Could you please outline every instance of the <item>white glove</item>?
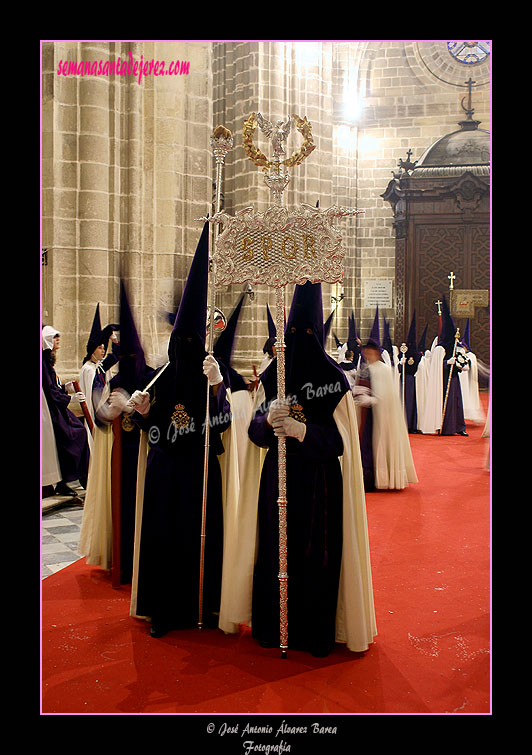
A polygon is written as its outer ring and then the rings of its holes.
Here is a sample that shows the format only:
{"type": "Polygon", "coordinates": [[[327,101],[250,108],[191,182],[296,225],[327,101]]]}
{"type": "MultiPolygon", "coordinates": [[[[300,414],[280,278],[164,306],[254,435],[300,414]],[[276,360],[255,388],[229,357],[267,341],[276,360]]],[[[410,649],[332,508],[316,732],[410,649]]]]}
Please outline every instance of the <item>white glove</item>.
{"type": "Polygon", "coordinates": [[[223,378],[216,360],[213,355],[207,355],[204,360],[203,365],[203,372],[207,377],[209,385],[213,386],[217,385],[223,381],[223,378]]]}
{"type": "Polygon", "coordinates": [[[302,442],[306,433],[306,425],[290,417],[286,416],[286,417],[277,419],[273,426],[275,437],[294,437],[300,442],[302,442]]]}
{"type": "Polygon", "coordinates": [[[377,398],[368,394],[361,394],[355,398],[355,403],[362,407],[371,407],[377,403],[377,398]]]}
{"type": "Polygon", "coordinates": [[[113,408],[117,409],[121,413],[131,414],[135,408],[135,404],[131,401],[128,393],[122,388],[117,388],[109,395],[109,402],[113,408]]]}
{"type": "Polygon", "coordinates": [[[354,396],[369,395],[370,395],[370,388],[367,386],[357,384],[353,387],[352,391],[354,396]]]}
{"type": "Polygon", "coordinates": [[[451,357],[451,358],[447,360],[447,364],[450,365],[455,364],[456,360],[456,358],[455,357],[451,357]]]}
{"type": "Polygon", "coordinates": [[[406,359],[404,355],[399,361],[399,364],[402,365],[406,363],[406,359]]]}
{"type": "Polygon", "coordinates": [[[100,421],[106,424],[110,424],[114,419],[120,415],[120,409],[113,405],[108,401],[106,401],[96,409],[96,415],[100,421]]]}
{"type": "Polygon", "coordinates": [[[110,337],[111,341],[112,341],[115,343],[119,343],[119,340],[116,331],[113,331],[110,337]]]}
{"type": "Polygon", "coordinates": [[[150,396],[148,392],[140,391],[136,390],[132,395],[128,402],[139,413],[144,416],[148,415],[150,408],[150,396]]]}
{"type": "Polygon", "coordinates": [[[81,403],[86,401],[86,397],[84,393],[80,391],[79,392],[75,392],[73,395],[73,399],[76,400],[81,403]]]}
{"type": "Polygon", "coordinates": [[[338,356],[337,357],[338,364],[344,361],[346,352],[348,350],[348,346],[347,342],[338,347],[337,352],[338,356]]]}
{"type": "Polygon", "coordinates": [[[269,412],[267,418],[267,423],[273,426],[277,420],[282,419],[289,416],[289,404],[287,398],[283,399],[276,399],[271,402],[269,412]]]}
{"type": "Polygon", "coordinates": [[[75,389],[73,383],[73,381],[70,381],[64,384],[65,391],[66,389],[67,394],[71,394],[70,395],[75,393],[75,389]]]}

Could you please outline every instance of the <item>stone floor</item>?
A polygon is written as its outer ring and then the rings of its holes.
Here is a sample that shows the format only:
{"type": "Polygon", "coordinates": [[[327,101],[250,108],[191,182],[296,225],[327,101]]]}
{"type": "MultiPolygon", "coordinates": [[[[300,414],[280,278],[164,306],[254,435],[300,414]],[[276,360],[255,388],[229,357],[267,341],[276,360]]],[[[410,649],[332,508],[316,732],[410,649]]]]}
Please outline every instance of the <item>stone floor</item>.
{"type": "Polygon", "coordinates": [[[81,558],[77,552],[78,541],[83,513],[83,503],[85,492],[82,488],[73,486],[77,494],[76,498],[65,496],[50,496],[42,499],[41,538],[41,578],[43,579],[81,558]]]}

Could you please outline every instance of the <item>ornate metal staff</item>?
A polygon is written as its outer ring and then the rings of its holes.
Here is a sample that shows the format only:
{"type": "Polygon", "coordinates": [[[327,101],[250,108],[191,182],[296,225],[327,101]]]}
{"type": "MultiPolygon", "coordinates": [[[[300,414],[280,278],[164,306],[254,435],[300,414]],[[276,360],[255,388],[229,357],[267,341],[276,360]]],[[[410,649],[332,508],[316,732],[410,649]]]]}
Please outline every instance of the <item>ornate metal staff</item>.
{"type": "MultiPolygon", "coordinates": [[[[278,436],[278,483],[279,555],[280,615],[280,646],[282,659],[287,657],[288,643],[287,588],[288,579],[287,564],[287,508],[286,485],[286,437],[278,436]]],[[[285,142],[291,129],[292,122],[289,116],[286,122],[278,121],[275,126],[263,118],[261,114],[257,113],[256,120],[264,134],[271,138],[274,151],[272,160],[267,162],[268,171],[264,177],[265,182],[272,194],[275,206],[281,207],[283,192],[291,179],[287,170],[281,171],[281,160],[286,154],[283,142],[285,142]]],[[[285,399],[285,355],[284,326],[284,286],[276,286],[276,338],[277,382],[277,398],[281,400],[285,399]]],[[[244,129],[244,144],[250,147],[250,143],[246,139],[246,123],[244,129]]],[[[251,127],[253,115],[251,116],[248,131],[251,127]]],[[[306,153],[300,161],[306,158],[306,153]]]]}
{"type": "MultiPolygon", "coordinates": [[[[402,397],[403,413],[405,413],[405,363],[403,360],[402,368],[402,397]]],[[[400,347],[400,350],[403,356],[402,358],[405,360],[405,355],[408,349],[407,345],[403,342],[400,347]]]]}
{"type": "MultiPolygon", "coordinates": [[[[443,431],[443,427],[448,397],[454,364],[454,361],[450,367],[449,375],[448,380],[444,402],[441,423],[441,427],[439,433],[441,435],[443,431]]],[[[458,341],[460,336],[460,332],[458,328],[457,329],[454,337],[455,339],[452,356],[454,359],[455,355],[458,341]]]]}
{"type": "MultiPolygon", "coordinates": [[[[241,210],[233,217],[221,212],[210,218],[211,222],[224,223],[224,229],[217,240],[215,253],[217,282],[221,284],[241,283],[264,284],[274,287],[276,291],[277,365],[277,398],[285,399],[284,287],[289,283],[323,282],[338,283],[343,279],[343,254],[340,232],[332,225],[335,218],[357,214],[364,211],[334,206],[325,211],[303,203],[299,209],[291,211],[282,206],[282,195],[291,178],[286,168],[298,165],[314,150],[310,123],[296,115],[272,124],[259,113],[253,113],[244,123],[243,136],[243,148],[248,158],[265,171],[264,181],[272,193],[274,202],[265,212],[256,213],[251,206],[241,210]],[[270,161],[253,143],[253,135],[257,125],[271,139],[274,153],[270,161]],[[303,138],[303,145],[287,159],[284,145],[293,122],[303,138]]],[[[282,658],[286,658],[288,645],[287,596],[286,438],[278,437],[279,574],[280,592],[280,645],[282,658]]]]}
{"type": "MultiPolygon", "coordinates": [[[[207,382],[206,403],[205,436],[203,481],[202,512],[200,549],[199,592],[198,628],[201,632],[203,625],[204,562],[205,556],[207,486],[208,478],[208,469],[210,438],[210,426],[209,407],[210,387],[207,382]]],[[[233,140],[231,132],[223,126],[218,126],[212,133],[210,141],[216,161],[216,202],[215,207],[216,213],[220,213],[222,192],[221,187],[222,172],[226,155],[233,145],[233,140]]],[[[216,328],[216,314],[220,311],[215,309],[215,301],[214,260],[213,262],[212,250],[209,262],[209,290],[211,299],[208,311],[208,353],[212,356],[214,332],[216,328]]],[[[215,241],[219,232],[219,227],[215,226],[214,233],[215,241]]]]}

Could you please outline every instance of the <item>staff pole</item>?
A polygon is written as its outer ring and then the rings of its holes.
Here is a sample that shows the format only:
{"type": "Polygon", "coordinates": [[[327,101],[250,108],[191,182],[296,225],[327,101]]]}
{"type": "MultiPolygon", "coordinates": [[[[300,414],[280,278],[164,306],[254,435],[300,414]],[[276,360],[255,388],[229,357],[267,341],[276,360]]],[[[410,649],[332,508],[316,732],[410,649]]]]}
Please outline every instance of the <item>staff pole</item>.
{"type": "MultiPolygon", "coordinates": [[[[201,534],[200,541],[199,592],[198,621],[198,628],[201,632],[203,624],[204,574],[206,528],[206,517],[208,468],[210,441],[210,387],[207,381],[206,400],[205,435],[203,481],[201,534]]],[[[232,133],[223,126],[217,126],[211,136],[211,144],[216,162],[216,213],[220,212],[222,191],[221,190],[222,173],[226,155],[233,145],[232,133]]],[[[209,264],[209,279],[210,309],[208,343],[208,352],[211,356],[213,352],[213,345],[215,310],[214,264],[212,254],[212,248],[215,244],[219,231],[218,223],[215,227],[213,245],[211,245],[209,264]]]]}
{"type": "MultiPolygon", "coordinates": [[[[402,396],[403,414],[405,414],[405,362],[403,361],[402,368],[402,396]]],[[[402,354],[402,358],[405,359],[405,355],[408,349],[406,343],[402,343],[400,347],[400,351],[402,354]]]]}
{"type": "MultiPolygon", "coordinates": [[[[442,413],[441,426],[439,433],[441,435],[443,432],[443,427],[450,386],[454,364],[454,361],[450,367],[449,375],[448,380],[442,413]]],[[[455,357],[456,350],[458,341],[460,334],[459,329],[457,329],[454,337],[455,339],[452,356],[455,357]]]]}

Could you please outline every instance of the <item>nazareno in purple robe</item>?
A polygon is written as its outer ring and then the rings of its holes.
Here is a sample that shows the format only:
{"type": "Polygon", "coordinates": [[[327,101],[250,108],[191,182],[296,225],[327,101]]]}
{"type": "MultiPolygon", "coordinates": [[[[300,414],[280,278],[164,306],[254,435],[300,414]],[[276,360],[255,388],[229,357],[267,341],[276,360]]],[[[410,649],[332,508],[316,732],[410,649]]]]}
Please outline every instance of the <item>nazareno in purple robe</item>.
{"type": "MultiPolygon", "coordinates": [[[[375,479],[373,449],[373,411],[371,406],[364,406],[359,409],[360,420],[359,421],[359,436],[365,493],[375,491],[375,479]]],[[[371,383],[369,370],[364,359],[361,364],[357,381],[358,385],[371,389],[371,383]]]]}
{"type": "MultiPolygon", "coordinates": [[[[464,432],[466,428],[465,423],[461,387],[459,377],[459,371],[455,363],[450,383],[443,425],[440,434],[443,435],[452,435],[458,433],[464,432]]],[[[445,357],[443,367],[443,398],[444,402],[449,380],[450,366],[446,363],[447,357],[445,357]]]]}
{"type": "MultiPolygon", "coordinates": [[[[286,395],[291,397],[291,416],[306,423],[306,433],[303,441],[288,437],[286,443],[287,494],[288,644],[290,648],[306,650],[320,656],[327,655],[335,641],[335,624],[342,551],[343,484],[339,457],[343,452],[343,443],[333,417],[334,410],[349,388],[344,372],[323,350],[323,321],[320,284],[307,283],[296,288],[286,328],[286,395]],[[333,386],[335,390],[317,395],[319,386],[333,386]]],[[[253,581],[252,610],[252,634],[263,646],[280,646],[279,600],[279,560],[277,439],[267,421],[269,403],[277,396],[277,359],[261,374],[266,400],[252,420],[248,432],[250,440],[257,445],[268,449],[262,469],[258,502],[258,545],[253,581]]]]}
{"type": "MultiPolygon", "coordinates": [[[[206,221],[191,265],[168,345],[169,364],[150,390],[151,402],[149,414],[142,421],[142,426],[148,433],[149,451],[145,478],[137,589],[137,614],[152,617],[152,632],[197,626],[199,619],[199,591],[204,458],[207,379],[203,373],[207,300],[209,223],[206,221]]],[[[217,626],[220,603],[223,548],[223,504],[220,466],[217,456],[224,451],[221,435],[230,425],[231,415],[224,382],[215,390],[210,386],[209,412],[210,424],[206,518],[202,624],[206,626],[217,626]]]]}
{"type": "MultiPolygon", "coordinates": [[[[407,360],[405,366],[405,384],[404,393],[405,417],[409,434],[418,432],[417,396],[416,389],[416,380],[415,376],[421,358],[421,354],[415,354],[411,355],[408,351],[405,356],[407,360]],[[409,364],[410,358],[414,363],[409,364]]],[[[400,378],[399,385],[401,404],[403,396],[403,366],[399,363],[398,367],[400,378]]]]}
{"type": "Polygon", "coordinates": [[[66,482],[72,482],[78,480],[82,486],[86,487],[90,454],[86,430],[82,421],[74,415],[68,407],[71,399],[59,382],[52,362],[51,349],[44,349],[42,353],[42,387],[48,406],[53,427],[62,480],[66,482]]]}
{"type": "MultiPolygon", "coordinates": [[[[200,371],[196,377],[194,369],[175,385],[170,365],[154,385],[152,404],[148,417],[139,423],[147,431],[150,448],[147,462],[140,547],[137,604],[137,614],[151,617],[154,626],[170,629],[192,628],[198,624],[198,609],[203,486],[206,379],[200,371]]],[[[223,543],[223,522],[221,472],[217,455],[224,452],[221,435],[231,422],[230,406],[226,396],[226,387],[222,382],[215,397],[211,389],[209,404],[211,420],[207,496],[203,602],[203,622],[205,626],[216,626],[220,602],[223,543]]]]}
{"type": "Polygon", "coordinates": [[[454,354],[455,337],[456,329],[449,308],[446,297],[442,295],[442,315],[441,330],[438,341],[438,346],[442,346],[445,350],[445,355],[443,361],[443,394],[442,407],[445,402],[445,396],[449,385],[443,425],[440,430],[440,435],[450,435],[465,432],[465,423],[458,365],[454,365],[450,382],[449,377],[451,366],[446,363],[454,354]]]}
{"type": "MultiPolygon", "coordinates": [[[[132,578],[135,522],[137,471],[140,437],[140,429],[137,423],[133,421],[129,415],[123,414],[120,419],[121,468],[120,475],[120,584],[129,584],[132,578]]],[[[131,395],[134,391],[144,389],[157,371],[146,365],[144,351],[140,342],[130,306],[124,281],[121,281],[120,312],[120,349],[116,351],[119,367],[118,373],[110,381],[111,391],[117,388],[121,388],[131,395]]]]}

